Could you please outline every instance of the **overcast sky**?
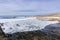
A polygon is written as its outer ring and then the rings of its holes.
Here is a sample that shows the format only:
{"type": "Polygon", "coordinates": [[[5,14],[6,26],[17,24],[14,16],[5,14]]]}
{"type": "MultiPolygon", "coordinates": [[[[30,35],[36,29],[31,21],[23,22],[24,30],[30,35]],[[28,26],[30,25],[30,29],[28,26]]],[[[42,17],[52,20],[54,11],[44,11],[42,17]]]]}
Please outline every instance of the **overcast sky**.
{"type": "Polygon", "coordinates": [[[60,0],[0,0],[0,15],[43,15],[53,13],[60,12],[60,0]]]}

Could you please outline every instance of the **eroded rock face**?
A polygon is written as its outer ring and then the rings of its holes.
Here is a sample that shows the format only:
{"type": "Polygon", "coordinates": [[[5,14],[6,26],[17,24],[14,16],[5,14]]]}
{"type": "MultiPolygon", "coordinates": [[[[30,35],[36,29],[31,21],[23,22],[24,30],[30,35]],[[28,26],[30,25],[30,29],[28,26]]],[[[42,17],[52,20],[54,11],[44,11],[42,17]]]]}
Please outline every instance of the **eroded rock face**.
{"type": "Polygon", "coordinates": [[[60,23],[54,23],[56,24],[51,24],[46,26],[43,30],[43,31],[48,32],[56,32],[60,33],[60,23]]]}
{"type": "Polygon", "coordinates": [[[46,26],[42,31],[46,33],[47,35],[51,37],[55,40],[58,39],[56,40],[60,40],[60,23],[54,23],[56,24],[51,24],[46,26]]]}

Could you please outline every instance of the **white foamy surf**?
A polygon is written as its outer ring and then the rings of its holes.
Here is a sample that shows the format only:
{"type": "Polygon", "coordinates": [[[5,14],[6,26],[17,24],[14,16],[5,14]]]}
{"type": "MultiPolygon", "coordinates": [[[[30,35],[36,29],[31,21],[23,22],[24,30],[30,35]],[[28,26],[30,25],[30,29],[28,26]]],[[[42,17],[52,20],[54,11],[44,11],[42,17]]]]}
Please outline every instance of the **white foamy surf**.
{"type": "Polygon", "coordinates": [[[31,31],[44,29],[45,27],[46,26],[50,24],[58,23],[58,21],[52,21],[42,20],[34,18],[25,18],[23,19],[0,19],[0,23],[3,23],[3,27],[2,25],[1,27],[4,33],[10,34],[14,33],[19,32],[31,31]]]}

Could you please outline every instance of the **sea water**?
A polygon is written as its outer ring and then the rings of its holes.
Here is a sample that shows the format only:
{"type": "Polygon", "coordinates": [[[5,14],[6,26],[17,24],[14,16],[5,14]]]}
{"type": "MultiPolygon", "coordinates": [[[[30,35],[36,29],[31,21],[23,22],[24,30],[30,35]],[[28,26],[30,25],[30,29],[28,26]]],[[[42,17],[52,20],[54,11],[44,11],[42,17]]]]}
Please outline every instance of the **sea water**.
{"type": "Polygon", "coordinates": [[[1,27],[4,33],[9,34],[11,34],[19,32],[24,32],[28,31],[41,30],[45,28],[45,26],[46,26],[50,24],[58,23],[58,21],[51,21],[38,19],[28,18],[23,18],[21,19],[1,19],[0,22],[3,23],[3,27],[2,25],[1,27]]]}

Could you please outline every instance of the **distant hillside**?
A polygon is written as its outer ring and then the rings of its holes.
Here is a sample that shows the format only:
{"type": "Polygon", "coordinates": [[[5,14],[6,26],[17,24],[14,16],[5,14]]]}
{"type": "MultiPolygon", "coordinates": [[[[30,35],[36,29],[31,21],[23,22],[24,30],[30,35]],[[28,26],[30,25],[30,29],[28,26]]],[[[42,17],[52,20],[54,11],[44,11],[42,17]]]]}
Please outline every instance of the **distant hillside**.
{"type": "Polygon", "coordinates": [[[31,16],[33,19],[35,17],[39,19],[49,19],[51,21],[59,21],[60,23],[60,13],[56,13],[52,14],[46,15],[41,15],[31,16]]]}
{"type": "Polygon", "coordinates": [[[50,16],[60,17],[60,13],[52,13],[54,14],[42,15],[37,15],[41,17],[50,16]]]}
{"type": "Polygon", "coordinates": [[[60,17],[60,13],[57,13],[53,14],[47,15],[50,16],[60,17]]]}

